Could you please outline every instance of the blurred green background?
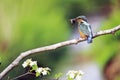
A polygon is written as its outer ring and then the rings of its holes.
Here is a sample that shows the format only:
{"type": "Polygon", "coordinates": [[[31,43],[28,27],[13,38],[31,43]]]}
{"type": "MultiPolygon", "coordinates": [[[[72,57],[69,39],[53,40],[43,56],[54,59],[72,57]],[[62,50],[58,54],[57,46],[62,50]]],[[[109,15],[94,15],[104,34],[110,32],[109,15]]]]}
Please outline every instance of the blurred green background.
{"type": "MultiPolygon", "coordinates": [[[[97,25],[93,27],[97,29],[95,32],[102,30],[112,28],[120,24],[120,0],[103,0],[105,1],[99,0],[65,0],[43,0],[45,1],[39,0],[0,0],[0,61],[1,63],[0,68],[0,72],[6,67],[22,52],[35,48],[49,45],[68,40],[73,36],[74,32],[73,30],[75,30],[70,23],[69,20],[80,15],[86,15],[90,20],[91,24],[95,22],[99,22],[100,26],[97,25]],[[102,17],[100,21],[96,19],[93,19],[96,15],[98,19],[102,17]]],[[[24,73],[25,73],[25,71],[22,67],[21,65],[23,61],[29,58],[31,58],[38,61],[39,66],[47,67],[47,66],[51,68],[52,70],[51,76],[58,72],[65,69],[66,68],[75,64],[81,64],[82,63],[87,64],[89,60],[90,61],[96,62],[94,63],[99,66],[99,70],[103,76],[102,77],[108,80],[112,79],[113,80],[113,78],[108,78],[110,75],[106,73],[108,63],[110,61],[112,65],[112,60],[119,54],[120,46],[119,47],[120,43],[119,44],[120,38],[119,39],[120,34],[120,30],[114,35],[108,35],[96,38],[93,42],[92,44],[86,44],[90,46],[84,51],[80,48],[78,52],[75,52],[75,51],[73,47],[73,52],[70,52],[71,48],[72,47],[65,47],[57,49],[52,51],[44,52],[37,54],[31,55],[26,58],[19,63],[21,64],[8,73],[4,79],[5,80],[9,77],[10,78],[12,78],[24,73]],[[76,55],[78,59],[76,62],[76,55]]],[[[39,78],[32,77],[26,78],[28,77],[25,77],[18,80],[39,80],[39,78]]],[[[113,74],[115,79],[115,80],[119,80],[120,78],[120,77],[116,76],[120,72],[113,74]]],[[[77,45],[79,45],[82,47],[85,43],[81,44],[81,43],[77,45]]],[[[114,62],[116,62],[120,63],[120,59],[114,62]]],[[[114,66],[112,69],[115,68],[114,66]]]]}

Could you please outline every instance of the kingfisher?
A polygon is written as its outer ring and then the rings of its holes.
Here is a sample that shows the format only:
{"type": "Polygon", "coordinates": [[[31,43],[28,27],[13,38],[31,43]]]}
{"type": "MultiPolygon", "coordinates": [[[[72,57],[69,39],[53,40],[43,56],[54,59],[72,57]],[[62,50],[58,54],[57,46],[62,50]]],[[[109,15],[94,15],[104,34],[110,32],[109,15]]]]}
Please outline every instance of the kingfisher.
{"type": "Polygon", "coordinates": [[[78,28],[78,32],[79,32],[81,38],[83,38],[87,40],[87,43],[92,43],[92,39],[93,35],[92,31],[91,26],[88,22],[88,18],[87,20],[86,16],[79,16],[73,19],[71,19],[71,23],[73,24],[77,23],[78,28]]]}

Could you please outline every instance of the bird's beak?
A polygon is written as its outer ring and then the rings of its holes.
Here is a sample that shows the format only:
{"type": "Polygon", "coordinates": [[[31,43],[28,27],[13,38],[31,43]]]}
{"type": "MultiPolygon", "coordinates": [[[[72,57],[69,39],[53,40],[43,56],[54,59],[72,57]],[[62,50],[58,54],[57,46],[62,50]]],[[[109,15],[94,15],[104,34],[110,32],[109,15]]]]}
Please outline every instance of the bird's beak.
{"type": "Polygon", "coordinates": [[[75,24],[76,23],[76,19],[70,19],[71,24],[75,24]]]}

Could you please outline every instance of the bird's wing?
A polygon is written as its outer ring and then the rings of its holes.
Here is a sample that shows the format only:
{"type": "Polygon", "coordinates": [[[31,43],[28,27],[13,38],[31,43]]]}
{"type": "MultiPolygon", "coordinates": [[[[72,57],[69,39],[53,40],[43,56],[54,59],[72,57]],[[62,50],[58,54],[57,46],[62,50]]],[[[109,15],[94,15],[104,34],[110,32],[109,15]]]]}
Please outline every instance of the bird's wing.
{"type": "Polygon", "coordinates": [[[89,23],[85,22],[81,25],[83,26],[81,27],[84,34],[89,35],[93,36],[92,35],[92,31],[91,26],[89,23]]]}
{"type": "Polygon", "coordinates": [[[93,36],[92,31],[91,25],[88,26],[89,35],[92,37],[93,36]]]}

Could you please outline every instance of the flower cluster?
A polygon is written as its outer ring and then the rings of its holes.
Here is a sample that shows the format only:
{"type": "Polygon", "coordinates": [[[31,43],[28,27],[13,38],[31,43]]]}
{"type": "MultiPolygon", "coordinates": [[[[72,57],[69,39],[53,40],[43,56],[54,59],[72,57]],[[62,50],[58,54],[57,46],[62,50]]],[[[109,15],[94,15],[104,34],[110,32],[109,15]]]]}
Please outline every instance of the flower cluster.
{"type": "Polygon", "coordinates": [[[83,74],[83,72],[79,70],[79,71],[72,70],[67,73],[68,79],[69,80],[81,80],[81,78],[83,74]]]}
{"type": "MultiPolygon", "coordinates": [[[[49,74],[51,70],[50,68],[46,67],[47,68],[39,67],[38,68],[37,61],[32,61],[32,59],[27,59],[27,60],[23,62],[22,66],[24,67],[22,68],[30,67],[28,71],[31,73],[35,74],[37,76],[35,77],[41,76],[41,77],[49,74]]],[[[81,78],[83,74],[83,72],[79,70],[80,71],[71,70],[70,71],[69,70],[67,74],[68,78],[67,76],[68,80],[81,80],[81,78]]],[[[56,74],[55,77],[57,79],[59,79],[62,75],[62,73],[58,73],[60,74],[56,74]]]]}
{"type": "Polygon", "coordinates": [[[44,75],[42,76],[49,74],[49,71],[51,71],[51,69],[47,67],[45,68],[40,67],[40,69],[39,67],[36,71],[36,76],[40,75],[44,75]]]}
{"type": "Polygon", "coordinates": [[[30,59],[26,59],[28,60],[24,61],[22,65],[24,69],[25,68],[29,66],[32,67],[33,65],[37,65],[37,61],[33,61],[30,59]]]}
{"type": "Polygon", "coordinates": [[[28,71],[33,72],[34,70],[36,77],[43,75],[42,76],[46,75],[50,73],[51,69],[47,67],[46,68],[40,67],[38,67],[37,62],[38,61],[32,61],[32,59],[27,59],[27,60],[23,62],[22,66],[24,67],[22,68],[30,67],[30,70],[28,71]]]}

